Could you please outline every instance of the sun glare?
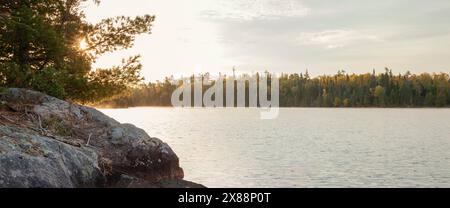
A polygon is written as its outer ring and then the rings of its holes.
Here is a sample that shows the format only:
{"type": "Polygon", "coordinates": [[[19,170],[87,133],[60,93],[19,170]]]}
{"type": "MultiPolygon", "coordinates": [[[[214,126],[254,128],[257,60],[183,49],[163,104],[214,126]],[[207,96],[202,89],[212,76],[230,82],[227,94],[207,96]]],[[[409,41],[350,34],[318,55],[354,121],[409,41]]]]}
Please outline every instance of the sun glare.
{"type": "Polygon", "coordinates": [[[84,50],[88,48],[88,45],[85,39],[82,39],[79,44],[79,48],[82,50],[84,50]]]}

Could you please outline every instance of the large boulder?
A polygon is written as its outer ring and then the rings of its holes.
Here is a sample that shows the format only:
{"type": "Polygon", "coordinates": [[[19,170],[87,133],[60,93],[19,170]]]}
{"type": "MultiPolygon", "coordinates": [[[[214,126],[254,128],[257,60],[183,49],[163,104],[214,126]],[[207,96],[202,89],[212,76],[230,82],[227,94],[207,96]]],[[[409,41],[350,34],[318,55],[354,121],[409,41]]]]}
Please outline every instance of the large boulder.
{"type": "Polygon", "coordinates": [[[37,135],[33,132],[29,132],[19,128],[4,126],[0,126],[0,187],[15,187],[19,188],[24,187],[94,187],[103,183],[103,178],[101,170],[98,165],[98,155],[93,151],[87,148],[77,148],[72,146],[47,137],[37,135]]]}
{"type": "Polygon", "coordinates": [[[122,124],[92,108],[71,103],[35,91],[13,88],[0,92],[0,187],[149,187],[202,187],[198,184],[182,181],[184,175],[177,156],[167,144],[156,138],[149,136],[145,131],[130,124],[122,124]],[[124,180],[124,178],[133,178],[133,180],[124,180]]]}

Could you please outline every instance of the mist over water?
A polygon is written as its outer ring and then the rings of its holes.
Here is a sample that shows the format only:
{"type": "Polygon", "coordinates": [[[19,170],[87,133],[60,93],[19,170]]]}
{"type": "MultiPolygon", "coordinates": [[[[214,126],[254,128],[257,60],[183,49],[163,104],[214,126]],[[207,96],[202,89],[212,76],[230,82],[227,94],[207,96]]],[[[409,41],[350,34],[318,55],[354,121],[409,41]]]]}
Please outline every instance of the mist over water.
{"type": "Polygon", "coordinates": [[[450,109],[380,109],[284,108],[280,109],[279,118],[271,120],[260,120],[260,109],[231,108],[223,109],[196,109],[158,108],[146,107],[123,109],[101,109],[101,111],[121,122],[131,123],[147,131],[150,136],[159,138],[168,143],[176,152],[185,171],[186,179],[201,183],[209,187],[450,187],[450,109]]]}

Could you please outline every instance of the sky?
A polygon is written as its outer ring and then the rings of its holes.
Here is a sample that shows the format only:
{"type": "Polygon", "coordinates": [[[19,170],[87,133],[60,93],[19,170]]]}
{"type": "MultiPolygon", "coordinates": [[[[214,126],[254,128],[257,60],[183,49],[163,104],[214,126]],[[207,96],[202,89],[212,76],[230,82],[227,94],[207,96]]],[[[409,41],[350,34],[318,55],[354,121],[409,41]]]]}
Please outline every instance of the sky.
{"type": "Polygon", "coordinates": [[[278,73],[298,73],[308,71],[311,75],[334,74],[339,70],[344,70],[349,73],[362,73],[371,72],[373,68],[382,73],[387,66],[395,73],[402,73],[408,70],[414,73],[431,72],[443,72],[450,73],[450,1],[445,0],[424,1],[420,0],[231,0],[103,0],[99,6],[91,4],[85,6],[86,19],[94,24],[104,18],[119,15],[133,16],[147,14],[155,15],[156,19],[151,34],[137,36],[134,48],[102,55],[93,67],[106,67],[120,64],[122,58],[141,53],[143,66],[142,75],[149,81],[161,80],[166,76],[174,75],[178,77],[207,72],[214,74],[231,74],[233,66],[238,73],[247,73],[267,71],[278,73]]]}

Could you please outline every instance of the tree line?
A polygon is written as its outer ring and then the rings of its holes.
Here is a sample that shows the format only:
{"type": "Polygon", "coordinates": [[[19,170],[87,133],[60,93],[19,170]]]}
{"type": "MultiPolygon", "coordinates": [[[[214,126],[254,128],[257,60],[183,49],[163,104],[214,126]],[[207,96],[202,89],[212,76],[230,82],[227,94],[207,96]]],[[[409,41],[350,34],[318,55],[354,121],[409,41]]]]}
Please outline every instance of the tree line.
{"type": "MultiPolygon", "coordinates": [[[[311,77],[307,71],[304,73],[282,74],[279,78],[279,101],[281,107],[446,107],[450,106],[450,79],[448,73],[432,73],[412,74],[409,72],[394,75],[391,70],[385,69],[384,73],[376,73],[375,70],[371,73],[359,74],[349,74],[344,71],[339,71],[333,75],[326,75],[315,77],[311,77]]],[[[175,80],[172,76],[164,78],[164,81],[150,82],[134,88],[121,95],[105,101],[96,104],[99,106],[108,107],[162,106],[170,106],[172,92],[180,86],[182,82],[175,80]]],[[[213,85],[202,85],[203,92],[213,85]]],[[[209,77],[209,73],[198,75],[203,78],[209,77]]],[[[235,79],[245,79],[247,75],[241,75],[235,79]]],[[[246,83],[246,92],[248,96],[248,83],[246,83]]],[[[226,91],[224,86],[224,99],[226,91]]],[[[255,75],[259,77],[260,73],[255,75]]]]}

